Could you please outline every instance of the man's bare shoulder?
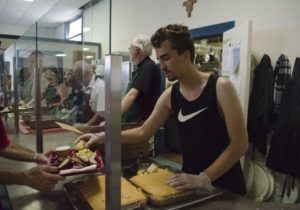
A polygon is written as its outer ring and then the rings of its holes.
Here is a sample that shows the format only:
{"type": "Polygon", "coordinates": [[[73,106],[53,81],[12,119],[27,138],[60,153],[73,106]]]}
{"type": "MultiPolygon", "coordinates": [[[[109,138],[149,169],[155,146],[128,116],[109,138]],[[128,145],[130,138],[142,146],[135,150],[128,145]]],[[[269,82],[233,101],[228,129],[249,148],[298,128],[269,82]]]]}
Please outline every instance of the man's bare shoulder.
{"type": "Polygon", "coordinates": [[[230,79],[226,77],[219,77],[217,81],[216,87],[217,85],[217,92],[218,90],[223,91],[221,90],[225,91],[229,89],[233,88],[233,85],[230,79]]]}
{"type": "Polygon", "coordinates": [[[238,96],[235,88],[233,84],[229,78],[223,77],[219,77],[217,81],[216,87],[217,97],[220,104],[222,101],[227,102],[233,103],[238,101],[238,96]]]}
{"type": "Polygon", "coordinates": [[[159,98],[158,100],[160,104],[164,104],[163,105],[168,107],[169,109],[171,106],[171,94],[172,86],[169,87],[165,89],[165,90],[159,98]]]}
{"type": "Polygon", "coordinates": [[[231,81],[228,77],[220,76],[219,75],[217,82],[219,85],[225,85],[229,83],[231,83],[231,81]]]}

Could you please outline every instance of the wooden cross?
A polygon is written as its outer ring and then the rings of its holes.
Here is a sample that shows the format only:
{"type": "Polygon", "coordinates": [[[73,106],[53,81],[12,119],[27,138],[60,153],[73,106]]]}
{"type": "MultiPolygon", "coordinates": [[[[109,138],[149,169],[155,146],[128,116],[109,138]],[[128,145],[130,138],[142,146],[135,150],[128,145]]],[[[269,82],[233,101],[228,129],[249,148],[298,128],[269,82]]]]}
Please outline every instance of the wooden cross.
{"type": "Polygon", "coordinates": [[[183,6],[187,7],[186,8],[187,14],[188,12],[188,17],[191,17],[191,13],[193,9],[193,4],[197,2],[197,0],[186,0],[183,4],[183,6]]]}

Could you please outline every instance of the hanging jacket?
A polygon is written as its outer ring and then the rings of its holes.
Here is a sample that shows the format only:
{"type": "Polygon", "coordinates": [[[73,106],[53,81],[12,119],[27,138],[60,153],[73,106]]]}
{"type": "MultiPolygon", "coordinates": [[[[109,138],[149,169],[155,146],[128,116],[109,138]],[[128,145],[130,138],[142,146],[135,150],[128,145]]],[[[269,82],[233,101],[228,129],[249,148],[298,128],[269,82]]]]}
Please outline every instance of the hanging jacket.
{"type": "Polygon", "coordinates": [[[281,103],[282,97],[282,95],[285,89],[288,82],[291,78],[291,68],[288,57],[286,55],[282,54],[281,54],[276,63],[276,65],[274,71],[274,115],[273,124],[277,123],[276,122],[277,116],[279,112],[279,108],[281,103]]]}
{"type": "Polygon", "coordinates": [[[249,103],[248,116],[248,120],[247,127],[249,136],[249,140],[253,142],[254,146],[263,154],[266,154],[266,136],[267,132],[270,128],[271,121],[273,114],[274,107],[273,104],[273,69],[271,63],[270,57],[268,55],[264,55],[259,64],[255,69],[255,73],[252,90],[250,96],[249,103]]]}
{"type": "Polygon", "coordinates": [[[300,105],[300,58],[296,58],[296,59],[293,71],[292,79],[287,83],[279,110],[278,119],[275,127],[273,136],[271,140],[270,150],[266,161],[266,165],[270,168],[276,171],[290,175],[295,177],[300,178],[300,151],[299,153],[300,146],[300,105]]]}

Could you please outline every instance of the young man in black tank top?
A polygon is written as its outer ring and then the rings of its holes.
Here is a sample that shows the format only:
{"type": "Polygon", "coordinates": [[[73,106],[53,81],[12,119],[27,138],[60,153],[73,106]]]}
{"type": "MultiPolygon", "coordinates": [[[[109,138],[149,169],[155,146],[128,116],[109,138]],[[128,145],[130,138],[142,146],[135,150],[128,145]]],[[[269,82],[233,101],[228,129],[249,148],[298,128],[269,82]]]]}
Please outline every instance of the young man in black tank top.
{"type": "MultiPolygon", "coordinates": [[[[122,132],[122,142],[127,143],[133,143],[147,140],[163,125],[170,115],[171,111],[175,114],[182,146],[183,164],[183,173],[176,175],[168,180],[169,185],[174,186],[178,189],[188,189],[205,187],[210,188],[211,184],[231,191],[241,195],[247,194],[246,193],[243,175],[239,161],[248,149],[248,138],[241,106],[236,92],[231,82],[227,79],[221,78],[198,71],[193,63],[194,59],[194,43],[187,27],[182,25],[172,24],[158,29],[151,39],[152,44],[156,51],[157,58],[160,62],[160,67],[164,71],[167,78],[172,81],[177,80],[179,81],[171,88],[166,89],[157,102],[153,112],[141,127],[122,132]]],[[[95,143],[103,143],[105,134],[104,132],[96,134],[87,134],[78,138],[87,140],[86,146],[88,147],[95,143]]]]}

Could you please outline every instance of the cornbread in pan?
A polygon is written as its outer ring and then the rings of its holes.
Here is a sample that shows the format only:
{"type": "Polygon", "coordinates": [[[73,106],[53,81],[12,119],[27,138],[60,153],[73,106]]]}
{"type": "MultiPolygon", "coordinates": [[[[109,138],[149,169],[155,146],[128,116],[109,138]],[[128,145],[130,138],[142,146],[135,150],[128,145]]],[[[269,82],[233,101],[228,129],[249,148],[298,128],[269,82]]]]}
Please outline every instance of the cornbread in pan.
{"type": "MultiPolygon", "coordinates": [[[[77,187],[81,194],[94,210],[104,210],[105,208],[105,177],[106,176],[102,175],[100,176],[91,178],[85,181],[79,182],[77,183],[77,187]]],[[[122,207],[137,203],[145,203],[146,201],[146,196],[134,186],[125,179],[121,177],[121,205],[122,207]]]]}
{"type": "Polygon", "coordinates": [[[183,190],[177,190],[177,189],[166,184],[167,179],[168,179],[175,174],[169,171],[170,170],[158,168],[152,173],[148,173],[140,174],[131,178],[130,180],[136,185],[142,188],[144,191],[153,196],[159,197],[168,196],[184,192],[183,190]]]}

